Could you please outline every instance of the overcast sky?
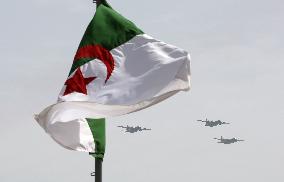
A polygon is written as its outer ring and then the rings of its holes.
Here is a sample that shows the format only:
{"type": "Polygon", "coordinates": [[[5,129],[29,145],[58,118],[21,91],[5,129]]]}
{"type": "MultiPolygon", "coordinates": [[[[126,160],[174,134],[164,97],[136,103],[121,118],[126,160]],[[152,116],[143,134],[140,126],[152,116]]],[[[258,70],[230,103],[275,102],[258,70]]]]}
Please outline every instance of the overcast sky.
{"type": "MultiPolygon", "coordinates": [[[[147,1],[129,0],[121,1],[109,0],[112,6],[123,15],[131,20],[146,33],[156,38],[185,49],[191,54],[192,90],[186,93],[181,93],[157,105],[142,111],[121,117],[107,119],[107,146],[103,171],[103,180],[110,182],[156,182],[160,181],[167,182],[175,181],[184,182],[241,182],[284,182],[283,168],[284,162],[284,70],[284,23],[284,1],[280,0],[263,1],[259,0],[198,0],[181,0],[177,2],[170,0],[157,0],[147,1]],[[207,118],[214,120],[220,119],[232,124],[213,128],[205,127],[195,120],[207,118]],[[122,129],[115,126],[126,125],[149,127],[153,130],[134,134],[123,133],[122,129]],[[237,137],[246,141],[230,145],[219,144],[212,138],[222,136],[228,138],[237,137]]],[[[33,119],[33,115],[54,102],[67,76],[76,50],[87,25],[95,12],[95,6],[91,0],[65,0],[57,1],[49,0],[9,1],[0,2],[0,55],[1,63],[0,80],[1,86],[0,97],[1,116],[0,139],[0,182],[83,182],[94,181],[88,174],[94,169],[94,160],[85,153],[68,151],[55,143],[40,127],[33,119]]]]}

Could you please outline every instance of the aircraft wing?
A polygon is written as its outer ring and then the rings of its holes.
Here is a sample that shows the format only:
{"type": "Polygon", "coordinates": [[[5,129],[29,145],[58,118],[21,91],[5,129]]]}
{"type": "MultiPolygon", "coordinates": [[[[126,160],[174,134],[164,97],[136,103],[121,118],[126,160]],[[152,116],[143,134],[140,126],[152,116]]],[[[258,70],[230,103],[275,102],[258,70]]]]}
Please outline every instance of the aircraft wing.
{"type": "Polygon", "coordinates": [[[244,140],[236,140],[239,141],[246,141],[244,140]]]}
{"type": "Polygon", "coordinates": [[[220,124],[229,124],[231,123],[223,122],[220,124]]]}
{"type": "Polygon", "coordinates": [[[122,126],[116,126],[122,128],[126,128],[128,127],[122,126]]]}
{"type": "Polygon", "coordinates": [[[222,139],[217,138],[213,138],[213,139],[220,140],[222,139]]]}
{"type": "Polygon", "coordinates": [[[152,129],[143,128],[143,130],[150,130],[152,129]]]}

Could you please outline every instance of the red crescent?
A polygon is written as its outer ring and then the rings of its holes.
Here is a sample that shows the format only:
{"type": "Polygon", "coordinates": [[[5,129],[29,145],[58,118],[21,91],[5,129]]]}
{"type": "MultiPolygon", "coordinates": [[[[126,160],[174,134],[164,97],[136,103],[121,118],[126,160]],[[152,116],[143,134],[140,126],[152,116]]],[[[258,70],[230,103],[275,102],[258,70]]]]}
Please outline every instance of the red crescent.
{"type": "Polygon", "coordinates": [[[107,69],[107,77],[105,81],[105,84],[110,77],[111,76],[114,69],[114,60],[109,50],[106,49],[99,45],[88,45],[80,48],[78,50],[75,56],[74,61],[75,62],[81,59],[85,58],[98,59],[102,61],[105,65],[107,69]]]}

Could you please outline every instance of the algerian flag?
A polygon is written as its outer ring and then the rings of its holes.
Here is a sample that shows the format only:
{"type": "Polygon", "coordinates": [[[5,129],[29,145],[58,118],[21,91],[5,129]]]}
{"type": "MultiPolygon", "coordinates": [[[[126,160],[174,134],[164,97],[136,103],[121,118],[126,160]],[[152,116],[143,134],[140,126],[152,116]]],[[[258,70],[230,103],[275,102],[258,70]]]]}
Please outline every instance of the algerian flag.
{"type": "Polygon", "coordinates": [[[37,121],[54,140],[66,148],[79,151],[95,152],[94,135],[89,120],[84,118],[102,118],[121,115],[137,111],[158,103],[175,94],[180,91],[185,91],[189,90],[189,56],[187,52],[177,47],[167,44],[148,35],[114,10],[103,0],[102,3],[97,7],[96,12],[83,37],[73,61],[71,69],[67,79],[59,95],[58,102],[44,109],[40,114],[35,117],[37,121]]]}

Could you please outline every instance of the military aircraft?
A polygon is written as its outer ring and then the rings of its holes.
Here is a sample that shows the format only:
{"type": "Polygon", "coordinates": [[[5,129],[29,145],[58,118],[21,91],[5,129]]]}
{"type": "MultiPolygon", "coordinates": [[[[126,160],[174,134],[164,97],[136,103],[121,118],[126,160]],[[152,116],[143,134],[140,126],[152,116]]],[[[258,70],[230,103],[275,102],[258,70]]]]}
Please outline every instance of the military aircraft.
{"type": "Polygon", "coordinates": [[[133,133],[140,131],[146,130],[150,130],[152,129],[142,128],[140,126],[132,127],[127,125],[126,127],[124,126],[116,126],[118,127],[126,129],[125,133],[126,132],[133,133]]]}
{"type": "Polygon", "coordinates": [[[206,120],[196,120],[199,121],[207,123],[204,125],[207,126],[212,127],[225,124],[229,124],[231,123],[222,122],[221,120],[217,120],[215,121],[211,120],[211,121],[206,118],[206,120]]]}
{"type": "Polygon", "coordinates": [[[226,139],[221,136],[221,138],[220,139],[216,138],[213,138],[220,141],[216,143],[230,144],[241,141],[245,141],[243,140],[239,140],[235,138],[227,139],[226,139]]]}

